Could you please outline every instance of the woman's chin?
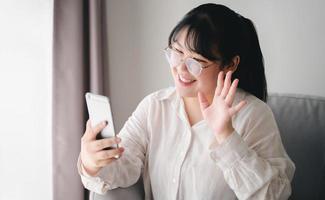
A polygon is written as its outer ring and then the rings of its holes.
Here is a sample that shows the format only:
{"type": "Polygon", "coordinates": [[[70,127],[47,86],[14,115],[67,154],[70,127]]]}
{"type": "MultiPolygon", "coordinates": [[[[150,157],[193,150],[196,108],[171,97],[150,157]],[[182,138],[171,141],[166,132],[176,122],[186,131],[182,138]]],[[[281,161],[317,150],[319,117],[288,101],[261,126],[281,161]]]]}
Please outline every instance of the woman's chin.
{"type": "Polygon", "coordinates": [[[176,90],[179,95],[179,96],[184,97],[197,97],[197,91],[192,89],[187,89],[176,87],[176,90]]]}
{"type": "Polygon", "coordinates": [[[174,81],[177,92],[180,96],[185,97],[197,97],[197,81],[191,84],[185,84],[181,82],[178,78],[174,78],[174,81]]]}

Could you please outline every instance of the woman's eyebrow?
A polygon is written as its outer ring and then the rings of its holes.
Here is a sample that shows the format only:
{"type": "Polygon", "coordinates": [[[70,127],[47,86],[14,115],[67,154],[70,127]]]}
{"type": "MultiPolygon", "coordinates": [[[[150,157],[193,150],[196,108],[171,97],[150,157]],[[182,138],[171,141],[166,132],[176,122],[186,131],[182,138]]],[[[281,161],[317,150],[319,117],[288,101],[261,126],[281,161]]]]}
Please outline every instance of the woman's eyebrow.
{"type": "MultiPolygon", "coordinates": [[[[193,56],[194,59],[200,62],[207,63],[209,63],[207,61],[200,58],[194,57],[193,56]]],[[[175,43],[180,47],[184,49],[184,46],[179,43],[179,41],[175,40],[175,43]]]]}
{"type": "Polygon", "coordinates": [[[193,57],[195,58],[192,58],[200,62],[207,63],[209,63],[207,61],[197,58],[193,57]]]}

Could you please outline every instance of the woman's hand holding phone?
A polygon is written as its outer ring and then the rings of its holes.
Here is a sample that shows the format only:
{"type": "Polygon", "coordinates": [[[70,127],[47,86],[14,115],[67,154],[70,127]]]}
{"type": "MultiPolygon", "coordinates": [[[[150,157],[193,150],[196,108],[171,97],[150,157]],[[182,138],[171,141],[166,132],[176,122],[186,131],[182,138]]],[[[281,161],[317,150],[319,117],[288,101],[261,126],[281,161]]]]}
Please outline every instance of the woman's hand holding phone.
{"type": "Polygon", "coordinates": [[[109,164],[117,159],[121,156],[124,151],[124,147],[114,148],[109,148],[121,142],[121,139],[117,137],[113,137],[96,140],[96,136],[107,126],[106,120],[98,124],[93,127],[91,125],[90,120],[88,120],[86,126],[86,130],[84,134],[81,139],[81,160],[83,167],[90,176],[96,176],[101,169],[105,166],[109,164]]]}

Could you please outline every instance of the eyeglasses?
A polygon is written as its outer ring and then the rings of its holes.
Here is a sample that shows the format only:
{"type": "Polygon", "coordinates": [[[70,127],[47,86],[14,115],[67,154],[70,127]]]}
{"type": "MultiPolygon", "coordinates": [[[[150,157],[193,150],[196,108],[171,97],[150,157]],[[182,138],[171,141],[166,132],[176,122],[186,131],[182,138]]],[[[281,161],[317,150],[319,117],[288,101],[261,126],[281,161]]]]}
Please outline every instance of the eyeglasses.
{"type": "Polygon", "coordinates": [[[175,49],[168,47],[167,46],[164,50],[166,58],[171,68],[176,67],[184,62],[188,70],[193,76],[198,77],[203,69],[207,68],[215,64],[215,62],[205,65],[203,65],[199,62],[193,58],[189,57],[182,58],[183,56],[182,54],[178,52],[175,49]]]}

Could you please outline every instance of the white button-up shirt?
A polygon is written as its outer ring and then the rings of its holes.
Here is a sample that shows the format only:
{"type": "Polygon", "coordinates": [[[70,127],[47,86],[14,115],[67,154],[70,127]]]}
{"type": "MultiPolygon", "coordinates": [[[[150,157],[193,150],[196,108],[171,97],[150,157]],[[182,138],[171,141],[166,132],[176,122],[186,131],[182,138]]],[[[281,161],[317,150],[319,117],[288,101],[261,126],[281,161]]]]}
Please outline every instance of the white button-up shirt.
{"type": "Polygon", "coordinates": [[[235,131],[220,145],[216,141],[214,134],[204,120],[190,126],[184,107],[183,100],[176,91],[175,87],[170,87],[151,94],[143,99],[120,131],[121,144],[125,149],[122,157],[103,168],[95,178],[90,176],[83,170],[80,158],[78,162],[79,173],[85,187],[90,190],[103,195],[108,190],[120,187],[127,187],[137,182],[142,173],[146,199],[166,200],[181,199],[228,199],[287,199],[291,192],[290,182],[295,170],[295,166],[288,156],[282,144],[278,128],[271,110],[265,103],[240,89],[237,89],[234,104],[242,100],[248,101],[246,105],[232,120],[235,131]]]}

